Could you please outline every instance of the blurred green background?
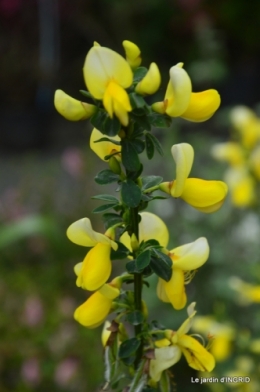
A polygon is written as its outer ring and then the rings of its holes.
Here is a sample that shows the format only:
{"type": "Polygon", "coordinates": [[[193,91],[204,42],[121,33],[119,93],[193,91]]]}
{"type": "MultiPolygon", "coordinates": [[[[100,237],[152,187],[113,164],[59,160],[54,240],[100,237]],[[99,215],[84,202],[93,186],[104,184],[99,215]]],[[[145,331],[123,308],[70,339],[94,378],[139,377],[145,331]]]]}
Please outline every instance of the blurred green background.
{"type": "MultiPolygon", "coordinates": [[[[98,205],[90,197],[102,192],[92,178],[104,166],[90,150],[88,144],[91,128],[88,122],[71,123],[60,117],[53,108],[53,96],[55,89],[60,88],[77,99],[81,98],[79,90],[84,88],[82,68],[86,54],[94,40],[123,54],[121,43],[124,39],[133,40],[142,50],[143,65],[147,66],[154,60],[162,72],[163,82],[157,97],[162,98],[168,81],[168,68],[182,61],[192,80],[194,92],[215,87],[222,96],[222,107],[212,119],[202,124],[193,124],[177,119],[170,130],[154,130],[165,149],[165,160],[158,157],[147,165],[146,172],[172,179],[174,168],[169,146],[175,143],[190,142],[195,148],[195,160],[191,175],[209,179],[222,179],[226,165],[214,161],[209,152],[214,142],[228,140],[230,132],[228,109],[237,104],[245,104],[255,108],[260,99],[260,2],[256,0],[207,0],[72,0],[0,0],[0,173],[1,177],[0,190],[0,392],[45,392],[51,390],[59,392],[95,392],[102,383],[103,364],[100,337],[101,328],[88,331],[73,320],[74,309],[85,300],[87,293],[76,288],[73,266],[85,256],[85,249],[70,243],[65,234],[68,225],[85,216],[91,217],[91,210],[98,205]]],[[[236,331],[231,343],[232,350],[225,361],[217,364],[214,375],[221,378],[227,370],[239,369],[238,360],[252,361],[247,374],[256,380],[246,385],[191,385],[191,378],[197,375],[182,359],[173,369],[176,391],[259,391],[259,354],[250,352],[248,343],[259,334],[260,318],[259,303],[242,307],[228,283],[230,277],[235,276],[256,284],[260,281],[259,210],[236,210],[228,200],[217,214],[204,215],[188,207],[180,200],[153,201],[152,211],[164,218],[171,233],[170,248],[192,241],[201,236],[207,236],[211,249],[210,259],[187,288],[190,302],[196,301],[199,315],[212,314],[218,321],[232,325],[236,331]]],[[[158,301],[155,292],[155,282],[151,281],[151,289],[144,292],[152,318],[157,318],[169,328],[178,328],[186,316],[185,311],[178,312],[158,301]]],[[[94,229],[103,232],[103,225],[100,216],[95,216],[94,229]]],[[[122,265],[116,262],[114,274],[122,270],[122,265]]]]}

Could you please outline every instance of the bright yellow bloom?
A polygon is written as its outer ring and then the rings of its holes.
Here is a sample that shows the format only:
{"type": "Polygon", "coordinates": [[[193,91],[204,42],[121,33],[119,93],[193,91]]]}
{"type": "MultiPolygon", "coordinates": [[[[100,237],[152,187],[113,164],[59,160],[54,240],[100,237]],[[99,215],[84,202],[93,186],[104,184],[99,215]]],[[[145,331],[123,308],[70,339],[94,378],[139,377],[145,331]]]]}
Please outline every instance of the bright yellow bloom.
{"type": "Polygon", "coordinates": [[[194,153],[192,146],[186,143],[173,145],[171,150],[173,158],[176,164],[176,179],[171,182],[165,182],[160,184],[159,189],[167,193],[176,198],[180,197],[193,207],[204,213],[209,213],[217,211],[222,206],[228,191],[227,185],[221,181],[210,181],[194,178],[188,178],[193,163],[194,153]]]}
{"type": "Polygon", "coordinates": [[[170,69],[170,79],[163,102],[158,102],[152,105],[153,110],[160,113],[165,113],[172,117],[181,117],[187,120],[197,122],[205,121],[213,115],[220,105],[220,97],[217,91],[212,89],[197,93],[192,93],[192,86],[191,81],[187,73],[183,68],[183,63],[179,63],[170,69]]]}
{"type": "Polygon", "coordinates": [[[163,370],[167,369],[179,361],[182,353],[183,353],[190,367],[197,370],[204,371],[211,371],[214,369],[215,363],[214,357],[195,339],[187,334],[192,324],[192,320],[196,313],[194,309],[196,303],[192,303],[188,308],[188,317],[177,331],[167,330],[165,332],[165,338],[169,341],[169,346],[165,347],[165,342],[163,342],[163,347],[155,349],[155,358],[150,361],[149,375],[155,381],[159,381],[163,370]]]}
{"type": "Polygon", "coordinates": [[[89,91],[95,99],[103,100],[103,104],[110,117],[112,118],[114,114],[118,117],[120,121],[124,126],[128,126],[128,113],[132,110],[127,92],[124,90],[129,87],[130,87],[133,81],[133,74],[131,68],[126,60],[119,54],[108,48],[100,46],[93,46],[87,54],[83,70],[86,85],[89,91]]]}
{"type": "Polygon", "coordinates": [[[227,142],[223,143],[218,143],[214,145],[212,149],[212,153],[213,157],[221,161],[225,161],[229,163],[229,164],[233,166],[237,166],[243,164],[245,161],[244,153],[243,150],[240,145],[236,142],[227,142]]]}
{"type": "Polygon", "coordinates": [[[209,316],[199,316],[195,318],[192,326],[195,331],[205,334],[212,337],[212,343],[210,347],[210,351],[214,357],[216,361],[223,361],[227,359],[231,353],[232,349],[232,342],[235,337],[235,332],[234,328],[229,325],[217,322],[213,317],[209,316]]]}
{"type": "Polygon", "coordinates": [[[148,71],[144,77],[137,85],[135,89],[136,92],[141,95],[153,94],[157,91],[159,87],[161,82],[161,78],[160,73],[158,67],[155,63],[151,63],[151,64],[148,71]]]}
{"type": "MultiPolygon", "coordinates": [[[[114,153],[118,151],[119,153],[121,150],[121,146],[119,145],[113,144],[112,140],[113,141],[117,141],[120,142],[120,139],[121,140],[119,136],[110,137],[108,138],[112,141],[111,142],[107,141],[103,141],[101,142],[95,143],[95,141],[100,139],[105,136],[100,131],[95,128],[94,128],[91,134],[90,141],[90,147],[99,157],[101,160],[105,161],[104,157],[114,153]]],[[[120,155],[116,155],[117,158],[120,155]]]]}
{"type": "Polygon", "coordinates": [[[102,324],[111,310],[112,304],[114,299],[120,295],[120,284],[114,284],[114,280],[109,284],[105,284],[101,289],[97,291],[88,298],[86,302],[85,302],[76,309],[74,315],[75,320],[84,326],[90,328],[95,328],[102,324]]]}
{"type": "Polygon", "coordinates": [[[187,299],[185,289],[185,283],[189,283],[192,277],[190,271],[194,271],[205,263],[209,256],[209,246],[206,238],[202,237],[193,242],[183,245],[171,250],[168,255],[169,255],[173,262],[172,269],[172,275],[170,281],[166,282],[161,278],[159,278],[157,288],[157,294],[160,300],[164,302],[170,302],[175,309],[182,309],[186,305],[187,299]]]}
{"type": "Polygon", "coordinates": [[[241,105],[236,107],[231,110],[230,116],[231,122],[235,129],[239,132],[241,139],[242,144],[245,148],[252,149],[259,140],[260,138],[260,120],[255,114],[252,110],[245,106],[241,105]]]}
{"type": "Polygon", "coordinates": [[[232,277],[229,282],[232,289],[236,290],[239,294],[239,300],[243,305],[247,305],[253,303],[260,303],[260,285],[256,285],[249,283],[245,282],[241,279],[237,277],[232,277]]]}
{"type": "MultiPolygon", "coordinates": [[[[160,217],[154,214],[149,212],[141,212],[140,214],[142,218],[141,222],[139,224],[139,242],[146,241],[153,239],[157,240],[161,246],[166,247],[168,243],[169,239],[169,233],[167,227],[160,217]]],[[[120,242],[121,242],[130,250],[132,250],[131,239],[126,231],[120,238],[120,242]]]]}
{"type": "Polygon", "coordinates": [[[114,234],[110,229],[104,234],[93,231],[89,218],[83,218],[70,225],[67,231],[68,238],[73,242],[79,245],[90,247],[93,247],[87,254],[82,263],[77,264],[74,271],[77,273],[78,277],[76,282],[77,286],[87,290],[93,291],[98,289],[106,282],[110,275],[112,266],[111,264],[110,255],[111,247],[117,249],[117,244],[109,237],[114,234]]]}
{"type": "Polygon", "coordinates": [[[234,205],[238,207],[247,207],[253,204],[256,198],[255,191],[255,181],[248,171],[246,166],[239,166],[235,167],[230,167],[226,172],[224,177],[226,181],[229,185],[231,200],[234,205]]]}
{"type": "Polygon", "coordinates": [[[55,91],[54,100],[54,104],[57,111],[64,117],[68,120],[72,121],[76,121],[86,119],[92,116],[95,112],[97,108],[94,105],[79,101],[66,94],[65,92],[59,89],[55,91]]]}
{"type": "Polygon", "coordinates": [[[137,68],[141,63],[142,59],[141,58],[141,52],[138,46],[132,42],[127,40],[124,40],[123,43],[122,42],[125,52],[127,61],[131,67],[133,69],[137,68]]]}

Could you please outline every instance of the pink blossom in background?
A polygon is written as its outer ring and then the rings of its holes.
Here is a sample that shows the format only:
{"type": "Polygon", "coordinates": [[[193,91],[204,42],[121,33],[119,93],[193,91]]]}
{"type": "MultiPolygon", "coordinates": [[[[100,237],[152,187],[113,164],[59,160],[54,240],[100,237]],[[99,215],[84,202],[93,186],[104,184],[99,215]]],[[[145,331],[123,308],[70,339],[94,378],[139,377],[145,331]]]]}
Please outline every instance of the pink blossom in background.
{"type": "Polygon", "coordinates": [[[83,172],[83,158],[82,153],[79,149],[75,147],[71,147],[71,148],[66,149],[63,154],[61,160],[63,168],[73,177],[77,178],[81,176],[83,172]]]}
{"type": "Polygon", "coordinates": [[[22,317],[22,321],[27,325],[31,327],[37,326],[39,324],[43,321],[44,312],[43,307],[42,301],[37,297],[35,296],[31,296],[33,297],[28,297],[25,303],[24,311],[22,317]]]}
{"type": "Polygon", "coordinates": [[[29,358],[24,361],[22,365],[21,371],[21,375],[23,379],[26,383],[32,385],[36,386],[35,385],[39,384],[41,378],[39,362],[37,358],[29,358]]]}
{"type": "Polygon", "coordinates": [[[72,358],[67,358],[60,362],[57,366],[55,372],[54,378],[56,383],[60,386],[65,387],[72,379],[77,373],[78,372],[79,362],[76,358],[70,357],[72,358]]]}

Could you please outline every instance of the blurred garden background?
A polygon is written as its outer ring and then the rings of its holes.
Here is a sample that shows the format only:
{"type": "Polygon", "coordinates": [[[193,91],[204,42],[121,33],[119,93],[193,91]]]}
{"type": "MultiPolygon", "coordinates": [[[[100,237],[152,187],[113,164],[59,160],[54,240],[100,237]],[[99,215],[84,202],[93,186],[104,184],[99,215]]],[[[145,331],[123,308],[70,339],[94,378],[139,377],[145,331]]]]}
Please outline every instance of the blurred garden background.
{"type": "MultiPolygon", "coordinates": [[[[169,67],[183,61],[192,81],[194,92],[214,88],[220,92],[222,104],[215,116],[207,122],[195,124],[177,118],[170,129],[154,129],[165,150],[165,159],[154,160],[150,172],[168,178],[173,176],[174,168],[169,146],[175,143],[187,142],[193,145],[196,154],[191,176],[223,180],[229,163],[215,159],[210,152],[216,143],[239,139],[230,117],[230,110],[237,105],[246,105],[260,115],[260,2],[256,0],[167,0],[0,0],[0,176],[0,303],[0,392],[47,392],[87,392],[98,391],[102,385],[103,373],[102,347],[100,338],[101,328],[88,330],[76,323],[73,318],[74,309],[86,299],[86,293],[76,288],[73,266],[85,256],[86,250],[70,243],[65,234],[68,225],[85,216],[91,217],[91,210],[99,205],[91,197],[103,191],[94,181],[95,175],[104,165],[89,148],[90,123],[86,122],[70,123],[55,112],[53,104],[54,91],[59,88],[78,99],[82,97],[78,90],[85,88],[82,71],[85,55],[95,41],[123,54],[121,43],[125,39],[134,41],[142,50],[143,65],[147,66],[153,61],[159,65],[163,81],[157,97],[162,99],[168,79],[169,67]]],[[[201,214],[179,200],[158,200],[153,202],[153,211],[165,220],[171,232],[171,248],[193,241],[201,236],[207,237],[211,250],[210,258],[188,287],[189,302],[196,301],[198,314],[209,318],[198,318],[193,331],[206,337],[210,330],[218,341],[217,365],[212,375],[220,378],[227,375],[248,376],[252,379],[248,384],[210,383],[201,385],[191,384],[191,378],[198,375],[182,360],[172,368],[176,391],[255,392],[260,391],[260,308],[260,197],[257,175],[253,180],[255,194],[252,202],[240,206],[234,204],[230,195],[221,210],[211,215],[201,214]]],[[[151,316],[158,319],[169,328],[177,329],[186,317],[186,311],[173,311],[170,305],[161,305],[155,294],[155,282],[151,279],[151,289],[144,290],[151,316]]],[[[103,225],[100,216],[95,215],[94,229],[103,232],[103,225]]],[[[122,261],[116,264],[115,270],[120,271],[122,261]]]]}

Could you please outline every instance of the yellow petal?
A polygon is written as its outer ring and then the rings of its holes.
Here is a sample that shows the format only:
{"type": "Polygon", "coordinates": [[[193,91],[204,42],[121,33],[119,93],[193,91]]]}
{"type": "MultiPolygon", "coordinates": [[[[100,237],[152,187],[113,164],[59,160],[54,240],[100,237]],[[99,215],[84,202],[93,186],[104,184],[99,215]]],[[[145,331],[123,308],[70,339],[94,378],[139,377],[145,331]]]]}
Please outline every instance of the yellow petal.
{"type": "Polygon", "coordinates": [[[111,266],[110,253],[111,249],[110,245],[106,245],[101,243],[99,243],[90,250],[84,260],[76,282],[77,286],[87,290],[92,291],[99,289],[108,279],[111,273],[112,265],[111,266]]]}
{"type": "Polygon", "coordinates": [[[93,46],[87,54],[83,70],[85,82],[90,93],[97,99],[102,99],[108,84],[113,79],[120,87],[127,88],[131,86],[133,79],[133,74],[131,68],[125,59],[120,55],[112,50],[111,49],[99,46],[93,46]]]}
{"type": "Polygon", "coordinates": [[[206,237],[201,237],[195,241],[191,243],[186,244],[173,249],[170,252],[172,256],[171,257],[173,261],[174,267],[179,268],[184,271],[188,271],[197,269],[204,264],[207,260],[209,256],[209,246],[206,237]]]}
{"type": "Polygon", "coordinates": [[[207,351],[197,340],[190,336],[186,335],[181,335],[178,340],[178,344],[182,351],[190,367],[197,370],[202,371],[207,371],[209,372],[213,370],[215,366],[215,360],[212,354],[207,351]]]}
{"type": "Polygon", "coordinates": [[[187,202],[187,203],[203,212],[213,212],[220,208],[227,194],[228,189],[226,184],[221,181],[208,181],[200,179],[194,178],[190,178],[185,181],[184,189],[180,197],[187,202]]]}
{"type": "Polygon", "coordinates": [[[74,316],[75,320],[84,326],[90,328],[94,328],[102,324],[106,318],[109,313],[111,308],[112,300],[105,297],[97,291],[89,297],[87,301],[78,307],[75,311],[74,316]]]}
{"type": "Polygon", "coordinates": [[[159,348],[164,347],[168,347],[171,343],[167,338],[163,338],[163,339],[158,340],[154,342],[155,346],[159,348]]]}
{"type": "Polygon", "coordinates": [[[184,273],[181,269],[173,267],[172,276],[169,282],[162,280],[162,283],[167,296],[172,305],[175,309],[182,309],[186,304],[187,300],[184,283],[184,273]]]}
{"type": "Polygon", "coordinates": [[[54,97],[54,104],[57,111],[64,117],[68,120],[73,121],[77,121],[82,120],[88,118],[94,114],[96,110],[96,106],[82,102],[73,98],[65,93],[64,91],[60,90],[56,90],[54,97]]]}
{"type": "Polygon", "coordinates": [[[255,184],[254,179],[248,176],[243,178],[231,189],[231,195],[232,203],[237,206],[240,207],[246,207],[252,205],[255,199],[255,184]]]}
{"type": "MultiPolygon", "coordinates": [[[[167,227],[161,218],[156,215],[152,213],[146,212],[141,212],[140,214],[142,219],[139,225],[139,242],[143,241],[147,241],[150,239],[154,239],[159,242],[161,246],[166,247],[168,243],[169,239],[169,233],[167,227]]],[[[131,251],[131,241],[129,236],[126,231],[120,238],[120,242],[121,242],[131,251]]]]}
{"type": "Polygon", "coordinates": [[[190,101],[188,107],[185,111],[181,116],[183,118],[190,121],[199,122],[205,121],[211,117],[220,106],[220,97],[217,91],[212,89],[197,93],[192,93],[190,101]]]}
{"type": "Polygon", "coordinates": [[[152,379],[157,382],[160,380],[162,372],[167,369],[168,369],[180,360],[181,356],[181,350],[176,346],[171,346],[167,347],[157,348],[155,350],[155,359],[150,360],[149,374],[152,379]]]}
{"type": "Polygon", "coordinates": [[[155,63],[151,63],[151,64],[148,71],[144,77],[137,85],[135,90],[138,94],[143,95],[150,94],[154,94],[158,89],[160,85],[161,81],[160,71],[159,71],[158,67],[155,63]]]}
{"type": "Polygon", "coordinates": [[[67,237],[74,243],[78,245],[89,247],[93,247],[98,243],[107,244],[111,246],[115,250],[117,249],[118,245],[113,241],[103,234],[97,232],[93,230],[90,220],[87,218],[83,218],[71,224],[67,230],[67,237]]]}
{"type": "Polygon", "coordinates": [[[218,143],[214,145],[211,151],[214,158],[215,158],[221,161],[225,161],[234,166],[241,165],[244,161],[244,153],[241,147],[238,143],[234,142],[226,142],[224,143],[218,143]]]}
{"type": "Polygon", "coordinates": [[[105,321],[101,335],[101,340],[103,347],[105,347],[109,338],[111,334],[111,333],[112,332],[107,329],[111,326],[111,322],[107,320],[108,321],[105,321]]]}
{"type": "Polygon", "coordinates": [[[104,284],[99,290],[100,293],[106,297],[113,300],[113,299],[117,298],[120,294],[120,290],[118,288],[114,287],[110,284],[104,284]]]}
{"type": "Polygon", "coordinates": [[[194,151],[191,145],[186,143],[182,143],[178,144],[172,145],[171,152],[174,160],[176,164],[176,180],[172,183],[171,194],[174,197],[179,197],[182,195],[187,177],[188,177],[192,167],[194,156],[194,151]]]}
{"type": "Polygon", "coordinates": [[[115,144],[114,145],[112,141],[115,141],[120,142],[120,139],[121,140],[119,136],[109,137],[110,141],[112,142],[106,141],[104,141],[96,143],[95,141],[96,141],[104,137],[105,137],[105,135],[95,128],[94,128],[91,134],[90,139],[90,148],[95,152],[98,157],[104,161],[105,161],[104,157],[113,153],[117,151],[120,152],[121,150],[121,146],[115,144]]]}
{"type": "Polygon", "coordinates": [[[124,40],[123,43],[122,42],[125,51],[126,57],[126,59],[130,66],[134,69],[138,67],[141,63],[142,59],[141,58],[141,52],[138,46],[132,42],[127,40],[124,40]]]}
{"type": "Polygon", "coordinates": [[[158,280],[156,292],[158,297],[162,302],[169,303],[170,301],[166,293],[164,285],[165,281],[163,279],[159,278],[158,280]]]}
{"type": "Polygon", "coordinates": [[[168,85],[165,97],[165,101],[167,101],[167,107],[166,112],[169,116],[173,117],[177,117],[182,115],[187,109],[189,104],[192,90],[191,81],[187,73],[183,68],[183,63],[179,63],[170,69],[170,81],[168,85]]]}
{"type": "Polygon", "coordinates": [[[105,90],[103,99],[103,103],[106,110],[112,119],[114,113],[118,117],[120,121],[124,126],[128,126],[128,116],[127,112],[132,110],[130,103],[129,97],[125,90],[117,83],[113,80],[110,80],[105,90]]]}

